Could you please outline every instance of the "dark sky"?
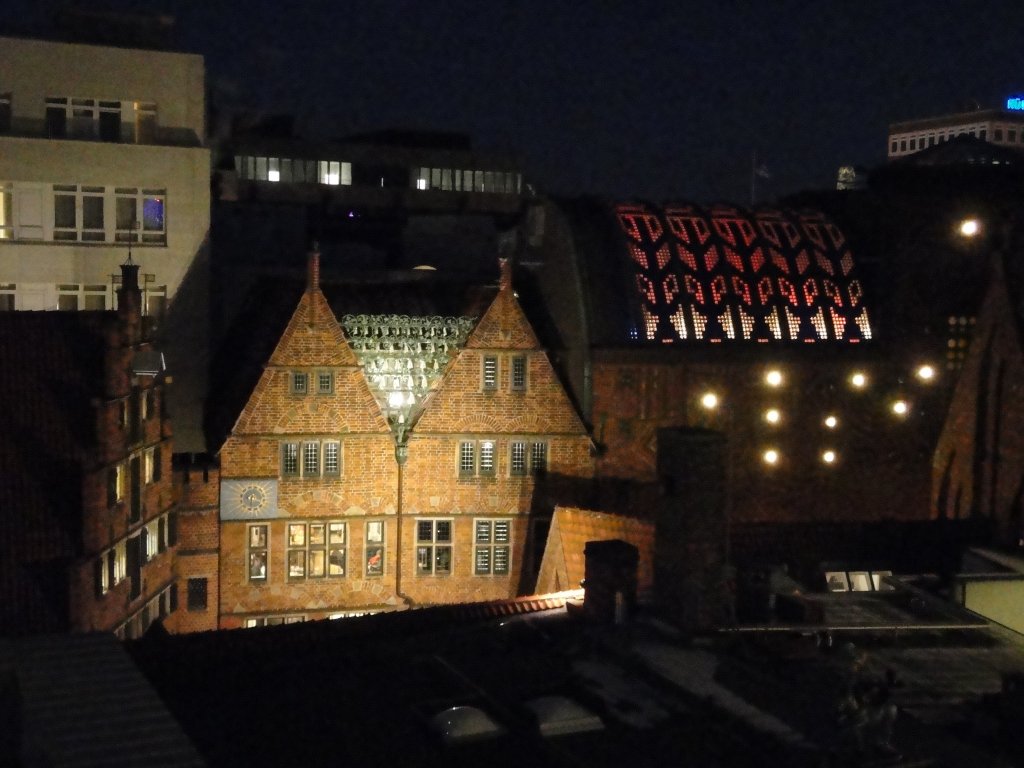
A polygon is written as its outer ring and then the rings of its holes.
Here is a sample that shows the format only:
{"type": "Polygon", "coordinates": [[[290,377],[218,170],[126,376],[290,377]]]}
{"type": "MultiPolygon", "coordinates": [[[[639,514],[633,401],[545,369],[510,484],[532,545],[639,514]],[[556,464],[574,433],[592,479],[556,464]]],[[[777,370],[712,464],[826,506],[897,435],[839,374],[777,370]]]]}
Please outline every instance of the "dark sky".
{"type": "Polygon", "coordinates": [[[518,152],[528,176],[542,190],[555,193],[749,202],[752,152],[770,169],[759,196],[767,198],[804,188],[833,186],[838,165],[882,163],[889,121],[946,113],[970,102],[997,107],[1009,94],[1024,92],[1024,3],[1020,0],[842,0],[811,2],[784,0],[634,2],[535,0],[317,0],[228,2],[224,0],[110,0],[108,7],[171,11],[176,17],[180,44],[207,55],[207,75],[216,92],[268,112],[297,112],[311,131],[333,136],[388,127],[423,128],[467,132],[478,146],[518,152]]]}

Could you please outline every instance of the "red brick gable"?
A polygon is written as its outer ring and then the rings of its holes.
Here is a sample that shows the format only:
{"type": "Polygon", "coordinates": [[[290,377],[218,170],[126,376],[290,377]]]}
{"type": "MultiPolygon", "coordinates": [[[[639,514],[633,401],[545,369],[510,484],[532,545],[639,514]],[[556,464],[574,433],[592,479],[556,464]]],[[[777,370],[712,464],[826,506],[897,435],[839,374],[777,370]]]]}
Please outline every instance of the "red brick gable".
{"type": "Polygon", "coordinates": [[[304,293],[233,430],[233,435],[300,433],[389,433],[389,427],[336,318],[320,290],[316,289],[304,293]],[[298,396],[291,393],[291,373],[296,370],[309,372],[310,395],[298,396]],[[317,369],[331,369],[334,374],[333,393],[315,394],[317,369]]]}
{"type": "Polygon", "coordinates": [[[454,360],[435,391],[429,398],[414,430],[421,433],[485,432],[566,434],[587,435],[584,426],[511,290],[507,288],[500,291],[454,360]],[[511,360],[524,355],[527,363],[527,385],[523,391],[513,391],[510,382],[511,360]],[[498,362],[497,385],[492,391],[483,389],[482,373],[485,357],[496,357],[498,362]]]}

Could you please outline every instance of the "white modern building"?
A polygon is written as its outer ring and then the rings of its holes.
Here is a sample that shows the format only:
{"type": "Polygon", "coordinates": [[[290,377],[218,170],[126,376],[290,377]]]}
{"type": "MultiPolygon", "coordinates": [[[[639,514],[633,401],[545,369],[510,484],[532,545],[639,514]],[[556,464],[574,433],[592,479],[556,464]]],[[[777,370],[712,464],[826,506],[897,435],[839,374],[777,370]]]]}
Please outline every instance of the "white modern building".
{"type": "MultiPolygon", "coordinates": [[[[146,268],[140,277],[144,313],[153,318],[176,379],[182,378],[175,399],[201,399],[205,354],[210,186],[210,152],[205,146],[205,66],[201,55],[37,39],[0,37],[0,310],[105,310],[115,306],[121,266],[129,256],[146,268]]],[[[182,450],[202,450],[198,442],[191,446],[188,420],[183,418],[176,442],[182,450]]]]}
{"type": "Polygon", "coordinates": [[[1008,98],[1006,109],[989,109],[968,111],[927,118],[892,123],[889,127],[887,156],[890,160],[902,157],[944,142],[961,135],[969,135],[996,145],[1024,151],[1024,109],[1020,108],[1021,98],[1008,98]]]}

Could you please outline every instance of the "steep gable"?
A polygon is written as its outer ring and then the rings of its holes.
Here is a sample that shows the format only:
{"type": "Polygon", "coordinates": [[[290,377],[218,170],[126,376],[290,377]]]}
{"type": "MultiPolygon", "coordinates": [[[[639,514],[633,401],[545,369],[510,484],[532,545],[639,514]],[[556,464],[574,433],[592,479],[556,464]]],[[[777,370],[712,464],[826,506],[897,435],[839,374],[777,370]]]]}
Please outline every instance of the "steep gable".
{"type": "Polygon", "coordinates": [[[318,285],[313,285],[302,296],[247,403],[235,424],[234,434],[279,434],[288,432],[377,433],[389,431],[388,424],[371,391],[341,327],[318,285]],[[315,392],[317,373],[322,370],[334,373],[332,392],[298,397],[292,393],[292,374],[298,372],[307,373],[311,392],[315,392]]]}
{"type": "Polygon", "coordinates": [[[472,332],[437,388],[428,401],[415,426],[419,433],[496,432],[563,434],[586,435],[586,430],[513,292],[508,278],[506,266],[499,292],[472,332]],[[515,358],[525,358],[527,383],[520,390],[511,386],[511,371],[515,358]],[[497,362],[496,387],[484,388],[483,367],[489,359],[497,362]]]}

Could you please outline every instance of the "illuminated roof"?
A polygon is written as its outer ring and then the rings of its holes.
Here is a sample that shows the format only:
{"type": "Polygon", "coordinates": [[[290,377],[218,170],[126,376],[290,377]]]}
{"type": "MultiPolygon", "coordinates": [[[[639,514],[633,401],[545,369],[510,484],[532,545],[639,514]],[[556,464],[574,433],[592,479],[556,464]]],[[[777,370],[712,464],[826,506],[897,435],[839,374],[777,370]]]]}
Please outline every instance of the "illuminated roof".
{"type": "Polygon", "coordinates": [[[752,341],[763,342],[857,342],[870,339],[872,334],[860,281],[856,278],[854,260],[842,232],[821,213],[761,209],[753,211],[723,206],[704,208],[690,204],[668,204],[662,207],[644,203],[624,203],[613,206],[623,245],[620,256],[628,265],[626,272],[632,277],[629,337],[633,340],[664,343],[752,341]]]}

